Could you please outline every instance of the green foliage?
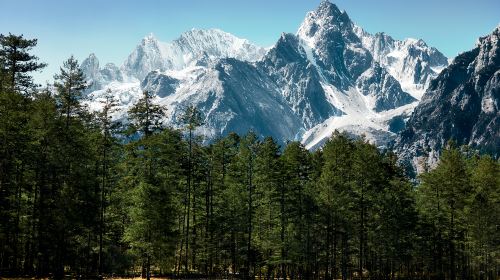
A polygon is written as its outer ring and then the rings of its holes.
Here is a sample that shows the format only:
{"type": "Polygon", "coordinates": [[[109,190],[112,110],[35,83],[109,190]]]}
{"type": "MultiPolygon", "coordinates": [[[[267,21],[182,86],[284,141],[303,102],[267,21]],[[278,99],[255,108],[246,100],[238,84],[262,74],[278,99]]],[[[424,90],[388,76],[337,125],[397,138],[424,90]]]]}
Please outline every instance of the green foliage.
{"type": "Polygon", "coordinates": [[[153,103],[154,97],[151,92],[143,91],[143,95],[135,105],[130,108],[128,113],[131,124],[129,133],[132,134],[137,132],[141,132],[147,137],[151,135],[154,132],[161,130],[162,126],[162,122],[161,121],[165,113],[165,108],[159,105],[153,103]]]}
{"type": "Polygon", "coordinates": [[[9,35],[0,34],[0,90],[13,91],[23,93],[27,93],[35,87],[32,76],[31,77],[30,72],[37,71],[45,67],[46,63],[39,63],[37,57],[29,53],[37,44],[37,39],[25,39],[22,35],[18,36],[9,33],[9,35]]]}
{"type": "Polygon", "coordinates": [[[55,83],[54,85],[57,90],[57,94],[55,97],[60,108],[61,115],[66,118],[66,129],[68,129],[71,118],[78,114],[82,114],[84,109],[81,108],[81,100],[83,91],[87,86],[83,72],[80,68],[77,60],[72,55],[68,60],[64,62],[59,74],[54,75],[55,83]]]}
{"type": "Polygon", "coordinates": [[[466,227],[469,231],[469,236],[466,241],[466,245],[470,246],[471,250],[471,257],[474,267],[482,267],[489,277],[494,277],[494,269],[499,266],[500,248],[499,239],[500,241],[500,233],[498,229],[498,222],[500,219],[500,164],[488,156],[482,156],[472,168],[471,183],[472,187],[471,194],[468,198],[467,204],[465,209],[466,217],[466,227]]]}

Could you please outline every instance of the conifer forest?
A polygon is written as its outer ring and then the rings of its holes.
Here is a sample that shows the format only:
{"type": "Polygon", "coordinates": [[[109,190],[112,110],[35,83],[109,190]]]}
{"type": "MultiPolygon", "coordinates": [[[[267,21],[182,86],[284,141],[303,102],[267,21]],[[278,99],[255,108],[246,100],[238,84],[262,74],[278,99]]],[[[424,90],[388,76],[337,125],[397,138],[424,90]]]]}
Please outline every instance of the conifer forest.
{"type": "Polygon", "coordinates": [[[101,278],[114,277],[229,279],[500,279],[500,165],[495,155],[481,154],[469,147],[456,145],[453,138],[442,152],[438,163],[417,175],[398,163],[398,157],[389,150],[379,149],[363,138],[354,138],[336,131],[320,149],[308,150],[299,142],[280,144],[270,137],[261,138],[252,130],[242,136],[234,133],[207,143],[197,128],[203,123],[202,113],[194,106],[187,107],[180,121],[182,129],[174,129],[161,121],[166,109],[157,103],[147,90],[128,112],[128,120],[113,119],[116,103],[113,93],[109,90],[99,111],[91,111],[85,104],[85,89],[89,86],[77,60],[73,56],[62,62],[53,84],[36,85],[31,74],[46,67],[32,52],[38,41],[18,34],[0,35],[0,277],[101,278]]]}

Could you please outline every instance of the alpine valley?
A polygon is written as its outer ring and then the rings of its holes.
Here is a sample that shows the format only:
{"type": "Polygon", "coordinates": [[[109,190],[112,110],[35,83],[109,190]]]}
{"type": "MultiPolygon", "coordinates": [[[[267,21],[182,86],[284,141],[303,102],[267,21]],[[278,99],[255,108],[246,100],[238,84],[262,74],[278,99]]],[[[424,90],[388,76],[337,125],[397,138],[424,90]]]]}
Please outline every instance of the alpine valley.
{"type": "MultiPolygon", "coordinates": [[[[289,27],[289,18],[306,11],[296,1],[232,1],[141,0],[137,1],[66,1],[3,1],[0,6],[9,11],[0,17],[0,280],[67,279],[103,280],[118,277],[124,280],[203,279],[392,280],[500,280],[500,26],[477,40],[475,47],[451,59],[419,39],[396,39],[384,33],[373,34],[354,23],[346,13],[327,0],[308,13],[295,34],[277,33],[273,46],[263,47],[218,29],[193,29],[166,43],[150,34],[133,49],[136,40],[152,29],[184,26],[192,20],[199,24],[217,23],[242,28],[264,40],[260,23],[272,28],[279,17],[289,27]],[[90,44],[104,53],[122,51],[120,40],[127,40],[137,32],[122,64],[101,63],[93,53],[80,62],[71,54],[56,73],[46,67],[66,52],[79,52],[90,44]],[[36,75],[54,74],[54,81],[41,88],[36,75]],[[7,30],[40,36],[15,35],[7,30]]],[[[389,14],[384,23],[398,20],[394,33],[418,20],[415,26],[424,37],[442,36],[444,49],[462,46],[449,35],[456,32],[466,41],[498,19],[500,0],[461,3],[451,0],[408,6],[392,0],[368,8],[367,1],[348,1],[366,17],[378,16],[374,8],[389,14]]]]}
{"type": "Polygon", "coordinates": [[[188,105],[195,105],[203,113],[203,125],[198,131],[207,142],[232,132],[241,134],[251,130],[262,136],[271,136],[281,144],[289,140],[299,140],[309,149],[319,148],[336,129],[354,136],[363,135],[371,142],[380,147],[387,147],[397,141],[397,150],[411,160],[419,154],[416,143],[428,143],[431,149],[439,149],[448,138],[457,136],[462,143],[498,145],[498,119],[499,80],[498,29],[489,38],[483,38],[477,48],[460,56],[449,66],[450,60],[435,48],[429,46],[422,40],[413,39],[397,40],[384,33],[370,34],[352,22],[347,13],[328,1],[323,1],[316,10],[308,13],[296,34],[283,33],[272,47],[264,48],[217,29],[188,31],[170,43],[160,42],[152,35],[145,37],[120,67],[110,63],[102,67],[93,53],[81,65],[91,86],[87,92],[91,108],[98,109],[102,98],[108,89],[119,99],[119,109],[115,114],[116,119],[125,119],[129,107],[139,98],[144,90],[153,92],[158,103],[167,107],[165,123],[177,128],[180,124],[179,118],[188,105]],[[469,116],[454,117],[464,110],[474,115],[466,127],[444,128],[443,125],[456,123],[469,116]],[[440,132],[426,132],[429,126],[440,132]],[[453,116],[449,115],[449,106],[454,107],[453,116]],[[497,139],[495,143],[489,143],[491,138],[497,139]],[[399,131],[405,131],[397,140],[399,131]],[[430,113],[432,122],[426,119],[430,113]]]}

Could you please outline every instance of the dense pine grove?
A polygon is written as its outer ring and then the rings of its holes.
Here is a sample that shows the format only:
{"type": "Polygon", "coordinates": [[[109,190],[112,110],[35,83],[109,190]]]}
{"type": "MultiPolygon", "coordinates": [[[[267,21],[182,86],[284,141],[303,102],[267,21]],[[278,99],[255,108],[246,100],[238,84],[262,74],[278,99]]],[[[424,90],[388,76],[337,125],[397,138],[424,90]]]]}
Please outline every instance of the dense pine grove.
{"type": "Polygon", "coordinates": [[[161,123],[165,111],[148,92],[131,108],[126,123],[117,123],[111,118],[117,103],[111,91],[103,100],[101,112],[90,112],[84,103],[85,78],[76,59],[72,57],[64,62],[53,84],[41,89],[34,84],[31,73],[45,67],[30,52],[38,41],[10,34],[0,36],[0,276],[76,277],[125,276],[157,276],[214,278],[349,279],[365,277],[375,279],[498,279],[500,264],[500,185],[499,162],[488,156],[480,156],[466,147],[457,147],[452,143],[443,151],[439,165],[411,181],[398,165],[396,155],[378,149],[363,139],[354,140],[341,133],[335,133],[321,150],[310,152],[297,142],[290,142],[282,148],[271,138],[260,139],[253,131],[243,135],[231,134],[206,146],[197,130],[203,118],[197,108],[188,106],[182,119],[184,129],[176,130],[161,123]]]}

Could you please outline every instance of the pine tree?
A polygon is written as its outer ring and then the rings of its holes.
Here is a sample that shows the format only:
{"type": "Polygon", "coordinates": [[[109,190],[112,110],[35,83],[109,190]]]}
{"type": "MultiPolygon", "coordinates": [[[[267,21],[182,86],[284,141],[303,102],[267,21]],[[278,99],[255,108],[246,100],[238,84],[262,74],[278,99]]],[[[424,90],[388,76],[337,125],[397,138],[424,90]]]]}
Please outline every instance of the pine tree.
{"type": "Polygon", "coordinates": [[[100,196],[99,192],[98,153],[93,142],[97,139],[100,131],[96,129],[90,114],[82,103],[82,95],[86,85],[83,73],[75,59],[71,57],[61,66],[61,74],[55,75],[56,99],[58,117],[55,123],[54,138],[55,152],[51,153],[52,161],[51,196],[53,200],[47,206],[50,214],[49,221],[52,225],[50,235],[54,236],[54,257],[50,266],[56,278],[63,277],[65,267],[77,268],[82,273],[90,274],[95,272],[96,268],[92,263],[97,263],[98,254],[95,250],[97,232],[96,227],[99,223],[100,196]],[[82,211],[87,214],[81,216],[82,211]]]}
{"type": "Polygon", "coordinates": [[[177,187],[181,183],[182,173],[178,165],[182,153],[181,134],[177,131],[166,128],[163,132],[150,136],[143,145],[148,145],[147,149],[142,150],[138,158],[133,154],[129,155],[130,172],[126,179],[123,183],[128,184],[129,210],[130,223],[126,226],[124,238],[132,247],[133,252],[141,261],[143,269],[143,277],[150,279],[152,265],[168,272],[173,265],[172,259],[178,234],[175,229],[175,221],[178,214],[178,206],[175,200],[177,187]]]}
{"type": "Polygon", "coordinates": [[[154,96],[151,92],[147,91],[143,91],[143,96],[128,110],[129,119],[131,123],[130,128],[130,134],[141,132],[146,138],[150,136],[155,132],[161,131],[163,127],[162,120],[165,116],[166,110],[164,107],[154,103],[154,96]]]}
{"type": "MultiPolygon", "coordinates": [[[[32,156],[31,152],[33,136],[28,125],[30,117],[31,100],[26,94],[35,90],[30,73],[46,66],[42,63],[38,63],[38,58],[29,53],[36,44],[36,40],[27,40],[20,36],[9,34],[8,36],[0,35],[0,148],[0,247],[0,259],[5,260],[0,266],[0,270],[4,268],[14,273],[19,273],[24,256],[30,248],[26,249],[30,242],[31,225],[24,223],[22,217],[32,215],[33,199],[35,192],[32,186],[29,169],[32,156]]],[[[29,271],[29,260],[25,263],[25,269],[29,271]]]]}
{"type": "Polygon", "coordinates": [[[474,277],[481,278],[481,271],[484,271],[486,277],[494,280],[496,272],[495,271],[499,264],[498,256],[500,253],[500,246],[498,242],[500,239],[500,234],[498,230],[498,222],[500,218],[500,164],[488,156],[483,156],[477,160],[472,168],[471,182],[472,188],[466,211],[469,236],[468,244],[471,248],[471,258],[475,268],[472,275],[467,273],[461,277],[474,277]]]}
{"type": "MultiPolygon", "coordinates": [[[[190,226],[191,219],[193,218],[193,223],[196,223],[196,213],[192,207],[195,207],[196,199],[196,192],[193,188],[193,155],[194,149],[197,145],[194,133],[197,127],[202,126],[202,117],[200,111],[194,106],[190,105],[186,109],[181,119],[187,131],[188,152],[187,157],[187,179],[185,192],[184,219],[183,231],[184,235],[183,243],[181,242],[179,257],[182,263],[183,245],[185,244],[184,272],[187,273],[189,270],[189,251],[191,227],[190,226]],[[191,218],[191,213],[194,216],[191,218]]],[[[193,235],[196,235],[196,228],[193,226],[193,235]]],[[[192,253],[193,260],[196,256],[195,251],[193,250],[193,255],[192,253]]],[[[196,236],[193,236],[193,242],[196,242],[196,236]]]]}
{"type": "Polygon", "coordinates": [[[324,247],[326,251],[324,256],[325,272],[325,278],[329,278],[336,277],[337,272],[337,263],[338,237],[341,236],[343,245],[342,252],[342,270],[343,280],[346,276],[349,256],[349,251],[347,246],[352,233],[352,224],[353,214],[351,210],[354,206],[352,194],[353,168],[353,156],[355,149],[354,145],[350,139],[344,134],[336,132],[323,148],[323,154],[324,162],[322,165],[321,177],[319,179],[319,190],[318,203],[323,211],[320,215],[325,219],[322,221],[325,225],[326,231],[323,239],[326,243],[324,247]]]}
{"type": "Polygon", "coordinates": [[[110,192],[109,188],[110,174],[110,170],[112,163],[111,158],[113,157],[112,152],[112,148],[116,145],[116,141],[113,135],[114,132],[116,132],[117,124],[112,121],[112,114],[116,111],[117,101],[113,96],[112,91],[108,89],[104,98],[101,102],[102,106],[102,111],[98,113],[98,124],[101,131],[101,136],[99,148],[100,159],[102,168],[101,175],[100,206],[99,230],[99,246],[98,269],[99,276],[103,274],[103,237],[105,233],[105,209],[107,202],[106,194],[110,192]]]}
{"type": "Polygon", "coordinates": [[[298,142],[290,142],[285,148],[281,157],[283,166],[283,183],[286,187],[288,191],[285,210],[289,217],[289,242],[289,258],[292,264],[297,270],[296,272],[300,277],[304,275],[308,269],[312,264],[311,260],[312,256],[310,252],[310,248],[313,241],[311,237],[311,230],[313,226],[314,208],[314,204],[313,197],[314,193],[312,188],[313,184],[311,179],[312,167],[311,156],[304,146],[298,142]]]}
{"type": "Polygon", "coordinates": [[[255,159],[259,148],[260,142],[255,133],[251,132],[242,137],[239,143],[238,152],[229,166],[227,181],[228,187],[228,195],[231,204],[229,217],[232,223],[230,230],[231,238],[231,246],[230,250],[231,254],[233,273],[235,273],[238,266],[242,267],[241,272],[244,278],[250,277],[255,258],[254,247],[252,243],[254,230],[255,198],[255,159]]]}
{"type": "Polygon", "coordinates": [[[254,178],[254,198],[253,198],[255,218],[253,222],[253,245],[256,256],[255,263],[256,269],[264,264],[267,266],[267,276],[269,277],[277,267],[279,271],[279,277],[285,277],[288,252],[287,240],[288,234],[288,215],[287,211],[288,205],[286,200],[288,193],[283,181],[282,170],[282,163],[280,160],[280,148],[276,142],[270,137],[266,137],[262,143],[260,143],[255,159],[254,178]],[[265,263],[258,259],[264,257],[269,260],[265,263]]]}
{"type": "Polygon", "coordinates": [[[406,267],[408,274],[412,273],[410,270],[409,264],[412,258],[416,241],[415,235],[418,218],[416,208],[414,194],[414,187],[403,174],[403,170],[397,165],[397,159],[393,153],[388,153],[383,156],[382,162],[384,182],[379,186],[383,187],[374,193],[374,202],[372,208],[372,215],[370,229],[368,233],[368,240],[370,247],[369,255],[371,256],[369,264],[370,275],[377,273],[380,277],[394,276],[396,267],[406,267]]]}
{"type": "Polygon", "coordinates": [[[77,60],[72,56],[64,62],[59,74],[54,75],[55,82],[54,86],[56,87],[57,91],[56,99],[60,107],[61,116],[65,118],[65,131],[69,129],[71,118],[82,113],[81,109],[81,105],[83,90],[87,88],[84,73],[80,68],[77,60]]]}
{"type": "Polygon", "coordinates": [[[373,219],[377,210],[375,201],[376,199],[376,194],[385,192],[385,188],[386,184],[383,171],[382,158],[379,151],[375,146],[371,145],[363,139],[360,139],[355,142],[355,151],[353,155],[353,162],[352,166],[353,172],[352,197],[354,201],[353,208],[358,218],[355,225],[358,235],[358,272],[361,276],[367,268],[367,264],[370,251],[368,237],[376,224],[373,219]]]}
{"type": "Polygon", "coordinates": [[[33,174],[31,179],[32,187],[30,194],[31,202],[27,209],[26,217],[29,222],[26,229],[29,237],[25,245],[26,250],[24,258],[24,272],[27,274],[41,276],[48,270],[48,266],[41,256],[49,253],[48,245],[52,237],[45,234],[47,231],[44,227],[47,220],[48,213],[46,206],[50,198],[48,194],[48,180],[49,166],[51,166],[50,146],[53,146],[55,121],[57,115],[57,111],[55,101],[48,87],[46,89],[36,94],[30,107],[30,115],[27,128],[32,137],[32,141],[28,151],[31,157],[30,166],[29,168],[33,174]]]}
{"type": "Polygon", "coordinates": [[[239,260],[238,253],[240,246],[237,237],[244,227],[244,223],[243,219],[245,206],[242,192],[239,185],[235,184],[239,171],[236,167],[236,157],[239,150],[240,138],[236,133],[232,133],[213,144],[214,161],[211,179],[213,183],[213,200],[212,204],[213,222],[213,232],[212,241],[216,247],[215,258],[214,264],[216,268],[216,272],[221,273],[229,269],[235,274],[239,266],[239,260]],[[228,263],[227,268],[224,263],[228,263]]]}
{"type": "Polygon", "coordinates": [[[426,174],[422,175],[422,185],[419,189],[420,193],[419,198],[419,202],[422,212],[426,218],[431,220],[436,230],[435,242],[437,247],[437,271],[443,273],[442,262],[442,250],[447,249],[448,260],[446,264],[449,278],[456,279],[457,262],[456,264],[457,250],[463,241],[464,211],[466,204],[466,199],[470,190],[469,178],[464,159],[460,151],[451,142],[443,152],[438,165],[435,169],[426,174]]]}
{"type": "Polygon", "coordinates": [[[25,97],[16,92],[6,92],[1,94],[0,99],[0,207],[0,242],[3,249],[0,252],[5,261],[4,266],[10,270],[17,273],[19,271],[21,262],[20,255],[22,251],[21,244],[21,238],[22,232],[21,218],[23,214],[24,197],[29,191],[26,180],[25,182],[26,168],[30,158],[28,153],[31,137],[26,126],[29,116],[27,110],[29,107],[29,100],[25,97]]]}
{"type": "Polygon", "coordinates": [[[149,279],[152,260],[158,260],[158,250],[162,250],[168,239],[172,234],[170,226],[158,227],[158,224],[169,225],[166,221],[160,221],[161,214],[171,218],[173,212],[171,203],[169,202],[172,198],[172,186],[175,182],[175,178],[167,178],[174,180],[173,182],[165,181],[160,179],[162,168],[167,167],[160,164],[163,158],[156,157],[156,153],[161,153],[163,148],[162,136],[170,130],[163,127],[161,122],[164,115],[164,108],[159,105],[153,103],[153,95],[144,90],[143,96],[129,111],[130,133],[143,133],[141,138],[126,145],[128,153],[125,162],[128,174],[122,182],[130,195],[128,201],[130,222],[125,228],[125,240],[132,245],[135,253],[142,260],[142,275],[149,279]],[[158,201],[150,201],[149,195],[159,194],[158,201]],[[159,206],[156,202],[164,205],[159,206]]]}
{"type": "Polygon", "coordinates": [[[0,92],[6,90],[15,91],[21,93],[26,93],[31,90],[36,86],[33,82],[33,79],[29,73],[45,68],[47,64],[43,63],[39,63],[37,57],[29,53],[37,44],[37,39],[26,39],[21,35],[14,35],[10,33],[7,35],[0,34],[0,92]]]}

